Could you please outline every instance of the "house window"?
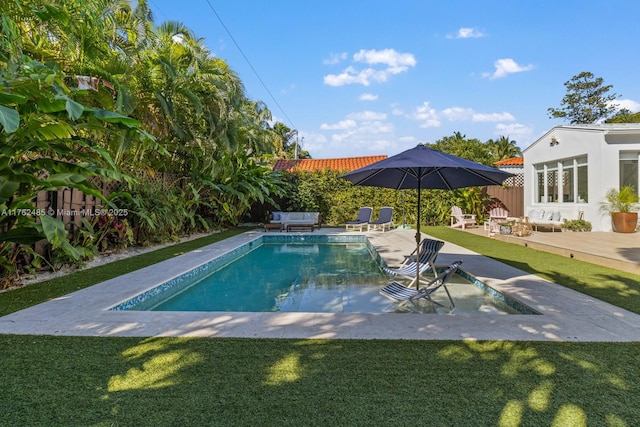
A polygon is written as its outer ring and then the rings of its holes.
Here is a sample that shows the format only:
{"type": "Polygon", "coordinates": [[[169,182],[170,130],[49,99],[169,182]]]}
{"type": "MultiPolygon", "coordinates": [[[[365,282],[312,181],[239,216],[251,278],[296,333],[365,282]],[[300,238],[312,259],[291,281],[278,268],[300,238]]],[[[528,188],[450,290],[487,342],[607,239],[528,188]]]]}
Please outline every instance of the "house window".
{"type": "Polygon", "coordinates": [[[639,153],[635,152],[620,152],[620,162],[619,166],[620,176],[620,187],[629,185],[638,190],[638,159],[639,153]]]}
{"type": "Polygon", "coordinates": [[[547,191],[547,202],[558,202],[558,167],[557,163],[547,165],[547,175],[546,173],[547,179],[546,185],[547,191]]]}
{"type": "Polygon", "coordinates": [[[572,203],[576,202],[581,203],[587,203],[588,199],[588,174],[587,157],[583,156],[575,158],[535,165],[536,183],[534,198],[538,203],[543,203],[547,202],[552,203],[572,203]]]}
{"type": "Polygon", "coordinates": [[[575,190],[574,186],[575,182],[575,167],[574,160],[567,160],[562,162],[562,202],[575,202],[575,190]]]}
{"type": "Polygon", "coordinates": [[[577,168],[576,174],[576,178],[577,201],[580,203],[588,203],[588,174],[587,157],[586,156],[575,159],[575,161],[577,168]]]}
{"type": "Polygon", "coordinates": [[[545,194],[545,186],[544,165],[538,165],[535,167],[536,173],[536,180],[537,184],[535,190],[535,194],[534,198],[538,203],[542,203],[546,201],[545,194]]]}

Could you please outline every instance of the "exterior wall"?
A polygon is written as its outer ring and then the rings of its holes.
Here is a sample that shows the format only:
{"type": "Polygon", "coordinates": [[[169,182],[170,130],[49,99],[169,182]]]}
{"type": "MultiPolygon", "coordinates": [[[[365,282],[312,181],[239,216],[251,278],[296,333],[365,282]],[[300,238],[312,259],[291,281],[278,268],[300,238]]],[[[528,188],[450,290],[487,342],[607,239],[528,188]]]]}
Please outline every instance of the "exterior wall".
{"type": "Polygon", "coordinates": [[[562,126],[551,129],[524,151],[524,175],[525,185],[524,196],[525,212],[530,208],[556,210],[561,211],[564,218],[577,218],[580,211],[584,212],[584,219],[591,222],[593,231],[611,231],[610,215],[601,211],[600,207],[607,189],[619,187],[619,160],[621,151],[640,151],[640,126],[629,127],[625,133],[616,133],[611,125],[595,125],[591,126],[562,126]],[[534,165],[578,157],[586,154],[588,165],[588,202],[584,203],[575,202],[567,203],[562,201],[539,203],[534,200],[537,183],[534,165]],[[550,144],[554,138],[557,144],[550,144]]]}

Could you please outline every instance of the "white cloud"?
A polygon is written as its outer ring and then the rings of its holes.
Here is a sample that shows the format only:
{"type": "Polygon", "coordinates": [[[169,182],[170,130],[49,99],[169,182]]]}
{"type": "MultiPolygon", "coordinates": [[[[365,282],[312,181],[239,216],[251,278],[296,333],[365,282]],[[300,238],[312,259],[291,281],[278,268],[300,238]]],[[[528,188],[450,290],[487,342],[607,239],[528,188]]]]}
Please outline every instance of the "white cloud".
{"type": "Polygon", "coordinates": [[[324,77],[324,83],[330,86],[341,86],[351,84],[361,84],[368,87],[372,82],[383,82],[387,80],[390,73],[383,70],[376,70],[372,68],[367,68],[359,71],[349,65],[342,73],[337,75],[333,74],[330,74],[324,77]]]}
{"type": "Polygon", "coordinates": [[[499,124],[495,126],[494,131],[495,136],[508,136],[511,140],[515,140],[518,146],[523,149],[529,146],[534,140],[533,133],[533,129],[519,123],[515,123],[511,124],[499,124]]]}
{"type": "Polygon", "coordinates": [[[354,120],[348,119],[350,120],[343,120],[339,122],[336,124],[326,124],[324,123],[319,127],[323,130],[343,130],[352,128],[356,127],[356,123],[354,120]]]}
{"type": "Polygon", "coordinates": [[[409,53],[400,53],[392,49],[376,50],[364,50],[364,49],[353,55],[353,61],[359,63],[365,63],[372,66],[361,69],[351,66],[344,69],[342,73],[338,74],[327,74],[323,79],[325,84],[331,86],[341,86],[351,84],[360,84],[364,86],[368,86],[373,83],[378,83],[387,81],[391,75],[398,74],[406,72],[409,68],[416,65],[416,61],[414,55],[409,53]],[[373,67],[381,64],[387,67],[377,68],[373,67]]]}
{"type": "Polygon", "coordinates": [[[378,95],[373,94],[369,93],[364,93],[359,96],[359,100],[364,101],[374,101],[378,99],[378,95]]]}
{"type": "Polygon", "coordinates": [[[633,113],[640,111],[640,104],[639,102],[628,99],[620,99],[622,100],[617,100],[612,103],[617,104],[617,105],[619,109],[627,109],[633,113]]]}
{"type": "Polygon", "coordinates": [[[524,125],[517,123],[512,124],[499,124],[495,126],[494,130],[494,134],[500,136],[502,135],[507,136],[517,141],[519,136],[522,137],[528,137],[532,135],[532,129],[524,125]]]}
{"type": "Polygon", "coordinates": [[[401,107],[396,104],[393,104],[391,105],[392,109],[391,114],[395,116],[400,116],[405,115],[405,114],[404,110],[401,107]]]}
{"type": "Polygon", "coordinates": [[[386,120],[388,114],[370,111],[349,113],[345,118],[334,125],[323,124],[320,129],[325,132],[326,138],[323,142],[316,137],[311,145],[305,139],[305,149],[310,151],[313,147],[313,156],[317,158],[327,158],[336,157],[334,153],[340,152],[342,156],[358,156],[383,154],[394,150],[394,125],[386,120]]]}
{"type": "Polygon", "coordinates": [[[326,147],[328,141],[325,135],[321,133],[309,132],[300,132],[301,140],[304,139],[304,141],[301,145],[302,148],[306,150],[315,155],[315,153],[320,152],[326,147]]]}
{"type": "Polygon", "coordinates": [[[502,59],[498,59],[494,64],[495,68],[495,72],[492,74],[488,73],[484,73],[482,77],[487,77],[491,79],[496,79],[505,77],[510,74],[520,72],[529,71],[533,69],[533,65],[530,64],[525,66],[520,65],[510,58],[506,58],[502,59]]]}
{"type": "Polygon", "coordinates": [[[374,141],[378,141],[378,147],[381,141],[388,141],[389,137],[393,134],[394,128],[391,123],[379,121],[368,121],[360,124],[356,127],[345,132],[332,134],[330,138],[334,141],[340,142],[348,140],[349,143],[363,151],[371,152],[373,148],[368,145],[374,141]]]}
{"type": "Polygon", "coordinates": [[[474,113],[472,116],[472,122],[490,122],[509,121],[513,121],[516,119],[510,113],[505,112],[501,113],[488,113],[490,114],[474,113]]]}
{"type": "Polygon", "coordinates": [[[362,49],[353,56],[354,62],[363,62],[369,64],[383,64],[393,68],[415,66],[416,62],[414,55],[409,53],[400,53],[392,49],[374,50],[376,49],[368,50],[362,49]]]}
{"type": "Polygon", "coordinates": [[[447,38],[463,39],[472,38],[479,38],[484,37],[484,33],[483,33],[478,30],[474,28],[461,27],[456,33],[452,35],[448,35],[447,38]]]}
{"type": "Polygon", "coordinates": [[[429,102],[424,102],[422,106],[417,107],[413,116],[418,122],[421,122],[420,127],[423,128],[435,127],[439,127],[441,123],[438,112],[434,109],[430,107],[429,102]]]}
{"type": "Polygon", "coordinates": [[[341,53],[331,53],[329,57],[329,58],[323,60],[323,64],[330,65],[338,64],[340,62],[348,58],[348,54],[347,52],[343,52],[341,53]]]}
{"type": "Polygon", "coordinates": [[[507,112],[497,113],[477,113],[472,108],[458,107],[450,107],[439,111],[430,107],[429,102],[424,102],[423,105],[417,107],[411,117],[421,123],[420,127],[426,128],[433,127],[440,127],[442,119],[452,122],[488,122],[515,121],[513,115],[507,112]]]}
{"type": "Polygon", "coordinates": [[[365,121],[380,120],[384,120],[388,117],[386,113],[381,113],[370,111],[361,111],[363,112],[351,113],[347,115],[348,119],[358,120],[365,121]]]}
{"type": "Polygon", "coordinates": [[[444,118],[450,121],[461,121],[470,120],[474,114],[472,109],[468,108],[456,107],[451,107],[443,110],[440,115],[444,118]]]}

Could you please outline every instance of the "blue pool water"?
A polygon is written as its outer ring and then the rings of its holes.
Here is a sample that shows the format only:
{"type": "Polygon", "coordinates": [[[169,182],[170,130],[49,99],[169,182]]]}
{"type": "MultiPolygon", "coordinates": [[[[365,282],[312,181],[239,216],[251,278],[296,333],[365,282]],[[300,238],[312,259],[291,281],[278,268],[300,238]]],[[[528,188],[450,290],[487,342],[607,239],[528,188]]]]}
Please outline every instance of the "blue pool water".
{"type": "MultiPolygon", "coordinates": [[[[396,303],[378,294],[378,290],[390,281],[380,268],[382,262],[377,253],[364,236],[264,236],[259,239],[177,278],[172,279],[113,308],[113,310],[190,311],[273,312],[296,311],[300,312],[371,313],[407,311],[396,303]]],[[[526,308],[468,277],[457,275],[449,287],[459,312],[526,314],[526,308]]],[[[434,311],[430,304],[423,309],[427,312],[434,311]]]]}

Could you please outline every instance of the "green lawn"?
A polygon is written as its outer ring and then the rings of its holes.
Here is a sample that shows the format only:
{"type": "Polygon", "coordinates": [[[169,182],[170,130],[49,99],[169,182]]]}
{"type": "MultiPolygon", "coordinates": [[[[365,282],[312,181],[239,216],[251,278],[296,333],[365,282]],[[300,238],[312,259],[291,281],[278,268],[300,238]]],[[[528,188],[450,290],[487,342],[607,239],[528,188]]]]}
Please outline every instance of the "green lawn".
{"type": "Polygon", "coordinates": [[[454,243],[522,270],[537,275],[553,282],[586,294],[636,313],[640,315],[640,276],[566,257],[480,236],[446,227],[425,227],[422,231],[430,235],[448,242],[454,243]]]}
{"type": "MultiPolygon", "coordinates": [[[[556,425],[585,426],[589,425],[634,426],[640,418],[640,343],[591,343],[439,341],[226,339],[69,337],[0,335],[0,426],[60,426],[261,425],[402,425],[527,426],[556,425]]],[[[562,284],[587,292],[599,292],[600,287],[592,284],[605,275],[610,288],[626,289],[628,300],[637,300],[638,285],[631,275],[583,263],[565,267],[569,259],[536,251],[502,242],[438,227],[425,230],[429,233],[549,278],[563,278],[562,284]]],[[[89,270],[77,272],[72,280],[57,280],[20,290],[28,296],[15,297],[13,292],[0,294],[0,308],[6,313],[132,270],[244,230],[237,230],[142,255],[135,261],[121,261],[100,267],[99,272],[89,270]]],[[[605,296],[617,295],[623,292],[604,292],[605,296]]]]}

